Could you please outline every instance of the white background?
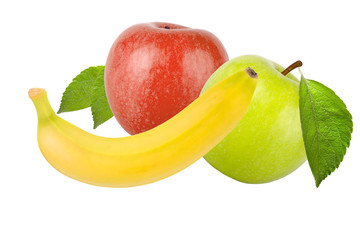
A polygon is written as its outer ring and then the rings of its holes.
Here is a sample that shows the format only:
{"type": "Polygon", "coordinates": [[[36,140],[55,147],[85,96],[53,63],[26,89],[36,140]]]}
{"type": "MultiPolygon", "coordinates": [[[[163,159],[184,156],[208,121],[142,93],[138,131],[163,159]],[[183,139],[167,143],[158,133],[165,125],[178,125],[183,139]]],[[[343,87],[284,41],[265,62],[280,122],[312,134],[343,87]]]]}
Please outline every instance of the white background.
{"type": "MultiPolygon", "coordinates": [[[[360,41],[359,32],[360,16],[357,1],[257,1],[253,0],[239,1],[74,1],[1,1],[0,12],[1,123],[0,202],[0,239],[194,239],[360,239],[360,190],[359,131],[359,69],[360,41]],[[231,58],[246,54],[258,54],[286,66],[299,59],[304,63],[302,70],[305,76],[319,81],[331,88],[344,100],[352,114],[355,127],[350,148],[338,170],[325,180],[317,190],[307,162],[286,178],[268,184],[256,185],[243,184],[224,176],[202,159],[180,173],[159,182],[135,188],[121,189],[94,187],[71,179],[59,173],[48,164],[39,151],[36,140],[37,120],[35,110],[26,92],[32,87],[42,87],[47,89],[50,101],[56,111],[59,106],[62,93],[74,76],[87,67],[104,64],[109,50],[116,37],[129,26],[140,22],[165,21],[210,31],[220,38],[231,58]]],[[[63,118],[86,130],[102,136],[127,136],[114,119],[92,131],[91,112],[87,110],[61,114],[63,118]]]]}

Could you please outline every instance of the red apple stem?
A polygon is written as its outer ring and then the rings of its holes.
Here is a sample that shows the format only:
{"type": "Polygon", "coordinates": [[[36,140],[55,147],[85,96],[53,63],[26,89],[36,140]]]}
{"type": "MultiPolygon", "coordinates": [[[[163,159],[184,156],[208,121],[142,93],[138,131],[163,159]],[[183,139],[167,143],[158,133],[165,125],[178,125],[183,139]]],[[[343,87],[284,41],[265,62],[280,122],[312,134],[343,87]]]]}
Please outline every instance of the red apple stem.
{"type": "Polygon", "coordinates": [[[302,66],[303,65],[301,61],[299,60],[295,62],[289,66],[289,67],[282,71],[282,74],[285,76],[293,70],[297,68],[302,66]]]}

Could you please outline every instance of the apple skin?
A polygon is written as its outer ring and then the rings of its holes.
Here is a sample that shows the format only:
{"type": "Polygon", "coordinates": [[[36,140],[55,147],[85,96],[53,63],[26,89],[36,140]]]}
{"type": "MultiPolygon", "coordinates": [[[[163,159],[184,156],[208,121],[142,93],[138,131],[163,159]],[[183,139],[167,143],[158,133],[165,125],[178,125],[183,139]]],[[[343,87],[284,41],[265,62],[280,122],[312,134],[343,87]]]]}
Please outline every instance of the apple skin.
{"type": "Polygon", "coordinates": [[[224,174],[239,181],[247,183],[265,183],[279,179],[289,174],[299,167],[306,159],[306,157],[302,135],[299,112],[299,81],[291,74],[285,76],[280,73],[285,69],[278,64],[259,56],[251,55],[246,55],[230,60],[219,68],[209,79],[205,85],[202,93],[221,80],[244,68],[251,67],[258,75],[258,84],[251,103],[248,110],[243,118],[239,123],[227,137],[208,153],[204,157],[211,165],[224,174]]]}
{"type": "Polygon", "coordinates": [[[208,31],[189,28],[169,23],[146,23],[132,26],[119,35],[109,52],[105,68],[105,89],[110,107],[115,117],[122,127],[130,134],[135,134],[146,131],[159,125],[174,116],[198,97],[206,81],[216,69],[228,60],[227,52],[218,38],[208,31]]]}

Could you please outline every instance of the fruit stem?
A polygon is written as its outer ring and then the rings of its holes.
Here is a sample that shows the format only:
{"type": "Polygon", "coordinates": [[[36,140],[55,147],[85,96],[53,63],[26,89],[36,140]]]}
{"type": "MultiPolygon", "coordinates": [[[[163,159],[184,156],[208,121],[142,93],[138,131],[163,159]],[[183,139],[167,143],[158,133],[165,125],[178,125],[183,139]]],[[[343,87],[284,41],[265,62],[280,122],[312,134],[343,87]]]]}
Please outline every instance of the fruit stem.
{"type": "Polygon", "coordinates": [[[45,89],[37,88],[31,88],[28,92],[28,94],[30,98],[33,102],[35,106],[39,120],[42,119],[48,118],[53,115],[55,115],[55,113],[52,108],[49,102],[46,91],[45,89]]]}
{"type": "Polygon", "coordinates": [[[299,60],[295,62],[289,66],[289,67],[282,71],[282,74],[285,76],[289,73],[296,68],[301,67],[303,65],[301,61],[299,60]]]}

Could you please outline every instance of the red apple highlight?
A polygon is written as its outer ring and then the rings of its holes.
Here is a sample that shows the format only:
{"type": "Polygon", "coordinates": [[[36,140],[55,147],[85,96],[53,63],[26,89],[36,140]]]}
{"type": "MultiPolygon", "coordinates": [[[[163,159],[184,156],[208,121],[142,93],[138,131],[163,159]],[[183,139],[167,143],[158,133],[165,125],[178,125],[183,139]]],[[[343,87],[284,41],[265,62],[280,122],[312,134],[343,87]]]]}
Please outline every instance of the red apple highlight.
{"type": "Polygon", "coordinates": [[[215,70],[228,60],[228,56],[224,47],[218,38],[208,31],[188,28],[183,26],[167,23],[146,23],[132,26],[119,35],[110,50],[105,67],[105,87],[108,101],[115,118],[129,134],[136,134],[153,128],[169,119],[175,115],[198,97],[205,83],[215,70]]]}

